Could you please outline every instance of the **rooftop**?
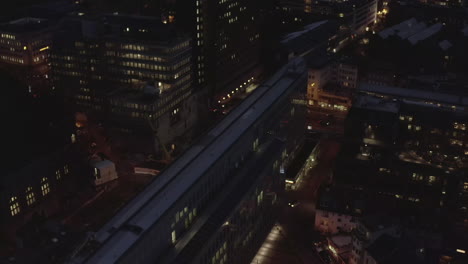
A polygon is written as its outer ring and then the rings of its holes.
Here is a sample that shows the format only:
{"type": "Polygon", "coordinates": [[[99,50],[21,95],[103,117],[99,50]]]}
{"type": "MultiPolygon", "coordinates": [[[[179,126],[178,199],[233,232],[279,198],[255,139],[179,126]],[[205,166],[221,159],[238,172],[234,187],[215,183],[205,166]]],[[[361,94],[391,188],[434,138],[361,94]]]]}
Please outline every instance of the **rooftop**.
{"type": "MultiPolygon", "coordinates": [[[[96,240],[102,243],[97,252],[89,259],[90,263],[114,262],[134,244],[139,240],[139,233],[143,233],[160,220],[160,219],[187,190],[218,160],[212,157],[220,157],[231,145],[236,143],[240,136],[276,101],[305,75],[305,70],[299,60],[295,60],[293,64],[299,64],[300,76],[290,76],[292,64],[284,67],[271,78],[259,87],[236,108],[225,117],[222,121],[167,168],[152,182],[109,221],[96,235],[96,240]],[[133,232],[124,226],[136,227],[143,232],[133,232]]],[[[93,252],[82,252],[85,259],[93,252]]]]}
{"type": "Polygon", "coordinates": [[[305,58],[308,68],[315,69],[321,69],[328,65],[332,62],[332,58],[329,57],[329,56],[322,54],[318,55],[314,54],[309,54],[309,55],[305,57],[305,58]]]}
{"type": "Polygon", "coordinates": [[[360,215],[365,209],[364,197],[362,192],[358,190],[353,190],[332,186],[321,189],[318,200],[317,205],[317,209],[351,215],[360,215]]]}
{"type": "Polygon", "coordinates": [[[75,10],[78,6],[72,1],[66,1],[62,0],[60,1],[48,2],[35,5],[32,6],[28,8],[28,14],[32,15],[32,16],[44,18],[44,17],[49,18],[57,18],[75,10]]]}
{"type": "Polygon", "coordinates": [[[468,97],[451,94],[416,89],[396,87],[394,86],[372,84],[370,83],[361,83],[358,88],[359,91],[368,92],[374,93],[382,95],[388,95],[402,98],[403,99],[413,99],[424,100],[434,102],[444,103],[459,106],[468,106],[468,97]]]}
{"type": "Polygon", "coordinates": [[[12,33],[25,33],[37,31],[40,31],[50,26],[49,25],[48,20],[40,18],[37,18],[25,17],[23,18],[11,21],[8,22],[0,25],[0,31],[2,31],[12,33]]]}
{"type": "Polygon", "coordinates": [[[361,108],[374,110],[379,111],[394,113],[399,113],[400,103],[395,101],[391,101],[387,99],[379,98],[374,96],[368,95],[359,95],[355,97],[353,104],[353,108],[361,108]]]}
{"type": "Polygon", "coordinates": [[[91,164],[96,168],[101,169],[103,169],[109,167],[114,167],[115,165],[112,161],[108,160],[101,160],[103,161],[98,161],[91,164]]]}
{"type": "Polygon", "coordinates": [[[415,18],[411,18],[393,26],[383,30],[378,34],[381,38],[386,39],[391,36],[397,36],[402,39],[406,39],[413,45],[430,37],[437,33],[442,29],[442,23],[437,23],[428,27],[427,27],[426,23],[422,22],[418,22],[415,18]]]}
{"type": "Polygon", "coordinates": [[[333,95],[338,96],[349,98],[351,98],[353,93],[353,90],[349,88],[343,87],[335,83],[328,83],[323,87],[323,91],[333,95]]]}
{"type": "Polygon", "coordinates": [[[398,224],[398,220],[388,215],[382,214],[378,214],[368,215],[360,220],[363,225],[372,232],[385,229],[390,227],[395,226],[398,224]]]}
{"type": "Polygon", "coordinates": [[[334,35],[338,32],[339,26],[338,22],[331,20],[325,20],[317,22],[305,26],[301,31],[294,32],[286,35],[281,42],[289,51],[292,51],[298,54],[306,54],[322,46],[323,46],[324,50],[327,48],[328,43],[328,39],[334,35]]]}
{"type": "Polygon", "coordinates": [[[335,245],[340,248],[348,245],[351,244],[352,240],[352,237],[349,235],[344,235],[340,234],[338,235],[334,235],[330,237],[330,239],[334,244],[335,245]]]}
{"type": "Polygon", "coordinates": [[[367,250],[372,257],[378,262],[376,263],[385,263],[383,262],[390,257],[396,250],[399,243],[398,239],[385,234],[384,234],[371,244],[367,250]]]}
{"type": "Polygon", "coordinates": [[[318,28],[328,22],[327,20],[325,20],[317,22],[304,26],[303,30],[295,32],[290,33],[285,36],[282,41],[283,44],[288,42],[299,37],[305,35],[303,34],[308,33],[318,28]]]}
{"type": "Polygon", "coordinates": [[[327,6],[333,8],[333,13],[342,12],[347,13],[352,12],[355,8],[359,8],[373,1],[369,0],[354,0],[338,1],[320,0],[315,2],[318,6],[327,6]]]}
{"type": "Polygon", "coordinates": [[[175,27],[170,24],[163,24],[160,19],[152,17],[124,15],[112,14],[83,14],[79,13],[66,18],[63,24],[64,32],[69,34],[71,38],[101,38],[133,40],[143,41],[151,43],[164,44],[189,40],[176,31],[175,27]],[[78,30],[81,30],[81,34],[76,34],[78,30]]]}
{"type": "Polygon", "coordinates": [[[444,40],[438,43],[438,44],[441,49],[445,51],[452,47],[453,46],[450,41],[446,40],[444,40]]]}

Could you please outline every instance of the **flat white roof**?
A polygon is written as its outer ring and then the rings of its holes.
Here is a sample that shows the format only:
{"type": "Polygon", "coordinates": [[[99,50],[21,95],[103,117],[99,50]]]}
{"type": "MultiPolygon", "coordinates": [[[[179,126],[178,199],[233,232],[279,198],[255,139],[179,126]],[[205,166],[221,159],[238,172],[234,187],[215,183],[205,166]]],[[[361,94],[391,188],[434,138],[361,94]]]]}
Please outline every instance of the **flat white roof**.
{"type": "Polygon", "coordinates": [[[99,169],[109,167],[113,167],[115,166],[113,162],[109,160],[101,160],[103,161],[94,162],[93,165],[94,167],[99,169]]]}

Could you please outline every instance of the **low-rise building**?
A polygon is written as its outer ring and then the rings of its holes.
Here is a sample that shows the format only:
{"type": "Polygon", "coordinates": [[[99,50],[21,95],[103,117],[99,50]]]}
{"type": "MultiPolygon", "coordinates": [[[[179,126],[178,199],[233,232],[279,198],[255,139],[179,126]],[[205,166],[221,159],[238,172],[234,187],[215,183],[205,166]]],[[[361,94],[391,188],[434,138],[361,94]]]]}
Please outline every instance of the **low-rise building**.
{"type": "Polygon", "coordinates": [[[347,263],[347,261],[351,253],[352,245],[352,237],[348,234],[345,235],[341,234],[337,234],[339,235],[334,235],[327,238],[328,244],[328,248],[331,252],[336,261],[336,263],[343,264],[347,263]]]}
{"type": "Polygon", "coordinates": [[[115,165],[112,161],[108,160],[96,160],[91,162],[91,165],[93,169],[93,174],[94,176],[93,183],[96,187],[97,186],[110,182],[117,179],[118,177],[115,165]]]}
{"type": "Polygon", "coordinates": [[[357,224],[357,220],[362,216],[364,209],[364,203],[360,195],[359,191],[351,191],[335,187],[327,187],[320,191],[315,217],[315,230],[316,230],[324,234],[334,235],[340,233],[348,233],[355,229],[357,224]]]}
{"type": "Polygon", "coordinates": [[[400,231],[398,223],[394,218],[389,217],[386,215],[370,215],[363,218],[359,221],[357,227],[354,231],[352,235],[352,250],[350,258],[348,263],[353,264],[359,264],[364,263],[365,256],[366,250],[372,243],[384,234],[396,237],[400,237],[400,231]]]}
{"type": "Polygon", "coordinates": [[[308,56],[308,67],[309,71],[307,91],[308,104],[311,106],[337,111],[348,111],[352,104],[352,97],[358,81],[358,73],[357,66],[342,59],[335,60],[331,58],[322,56],[308,56]]]}

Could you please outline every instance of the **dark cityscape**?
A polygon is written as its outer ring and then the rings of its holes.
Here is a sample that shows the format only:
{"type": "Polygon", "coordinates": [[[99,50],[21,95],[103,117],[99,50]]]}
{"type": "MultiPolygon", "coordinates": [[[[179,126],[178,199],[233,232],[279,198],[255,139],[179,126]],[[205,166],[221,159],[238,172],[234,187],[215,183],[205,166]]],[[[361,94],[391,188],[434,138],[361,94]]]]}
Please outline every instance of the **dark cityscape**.
{"type": "Polygon", "coordinates": [[[155,264],[468,264],[468,0],[18,0],[5,2],[0,11],[0,71],[2,134],[5,150],[0,181],[0,264],[155,264]]]}

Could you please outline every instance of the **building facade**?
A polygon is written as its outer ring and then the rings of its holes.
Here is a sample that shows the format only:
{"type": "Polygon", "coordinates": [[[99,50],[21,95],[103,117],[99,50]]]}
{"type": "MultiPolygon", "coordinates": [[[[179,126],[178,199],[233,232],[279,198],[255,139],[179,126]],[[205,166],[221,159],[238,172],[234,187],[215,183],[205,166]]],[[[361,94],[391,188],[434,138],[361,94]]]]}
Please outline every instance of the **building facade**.
{"type": "Polygon", "coordinates": [[[44,19],[26,17],[20,19],[11,21],[0,25],[0,66],[11,74],[24,85],[27,86],[29,93],[43,92],[47,92],[50,87],[50,64],[49,59],[53,34],[55,29],[48,20],[44,19]]]}
{"type": "MultiPolygon", "coordinates": [[[[207,88],[207,93],[216,101],[228,94],[232,95],[230,91],[239,92],[235,88],[258,76],[257,68],[259,60],[260,47],[259,16],[259,1],[239,0],[229,0],[217,1],[199,0],[189,3],[182,1],[170,1],[175,11],[175,23],[185,31],[192,33],[194,50],[193,55],[195,78],[195,83],[202,88],[207,88]]],[[[245,91],[245,84],[240,88],[245,91]]]]}
{"type": "Polygon", "coordinates": [[[320,190],[316,208],[315,223],[315,230],[316,230],[323,234],[331,235],[335,235],[339,233],[349,233],[355,229],[358,221],[363,215],[366,210],[362,194],[359,190],[349,190],[335,186],[330,186],[320,190]]]}
{"type": "Polygon", "coordinates": [[[392,222],[392,219],[384,219],[380,216],[370,216],[365,218],[358,222],[357,228],[353,231],[352,238],[352,248],[348,263],[353,264],[360,264],[365,263],[366,257],[366,249],[376,240],[383,235],[387,235],[395,237],[400,237],[400,231],[397,224],[392,222]]]}
{"type": "Polygon", "coordinates": [[[76,173],[80,170],[76,168],[77,163],[77,159],[76,153],[70,145],[65,147],[57,149],[40,157],[34,157],[26,161],[19,166],[8,170],[1,183],[3,187],[0,193],[0,209],[2,213],[0,220],[1,231],[5,236],[7,243],[15,244],[13,241],[20,241],[31,234],[22,234],[18,231],[31,220],[38,216],[46,218],[63,209],[67,201],[59,199],[57,197],[63,197],[67,190],[72,192],[73,188],[66,188],[66,186],[75,181],[76,173]]]}
{"type": "Polygon", "coordinates": [[[378,1],[374,0],[358,0],[356,1],[317,1],[312,3],[311,9],[311,13],[316,15],[332,17],[340,19],[343,26],[349,29],[351,34],[360,34],[365,32],[367,27],[374,23],[377,17],[377,11],[378,1]]]}
{"type": "Polygon", "coordinates": [[[309,56],[308,60],[309,72],[307,91],[308,104],[312,106],[316,106],[321,108],[339,111],[348,111],[352,104],[352,97],[358,81],[358,73],[357,66],[353,64],[339,61],[335,61],[329,58],[309,56]]]}
{"type": "MultiPolygon", "coordinates": [[[[97,119],[106,119],[115,130],[123,134],[122,138],[138,138],[140,133],[144,133],[150,138],[156,133],[160,138],[155,140],[156,151],[161,150],[162,146],[171,145],[175,138],[182,135],[193,126],[195,108],[188,103],[192,93],[191,42],[189,38],[175,32],[172,26],[164,24],[157,19],[142,17],[111,15],[109,16],[87,17],[76,16],[66,19],[62,26],[62,30],[55,42],[57,46],[52,56],[53,75],[55,88],[60,90],[67,99],[76,106],[76,110],[93,116],[97,119]]],[[[152,149],[151,144],[146,144],[145,152],[152,149]]]]}
{"type": "Polygon", "coordinates": [[[316,211],[315,220],[315,229],[322,233],[327,234],[336,234],[340,232],[351,232],[356,226],[356,217],[352,215],[344,214],[336,212],[321,209],[316,211]]]}

